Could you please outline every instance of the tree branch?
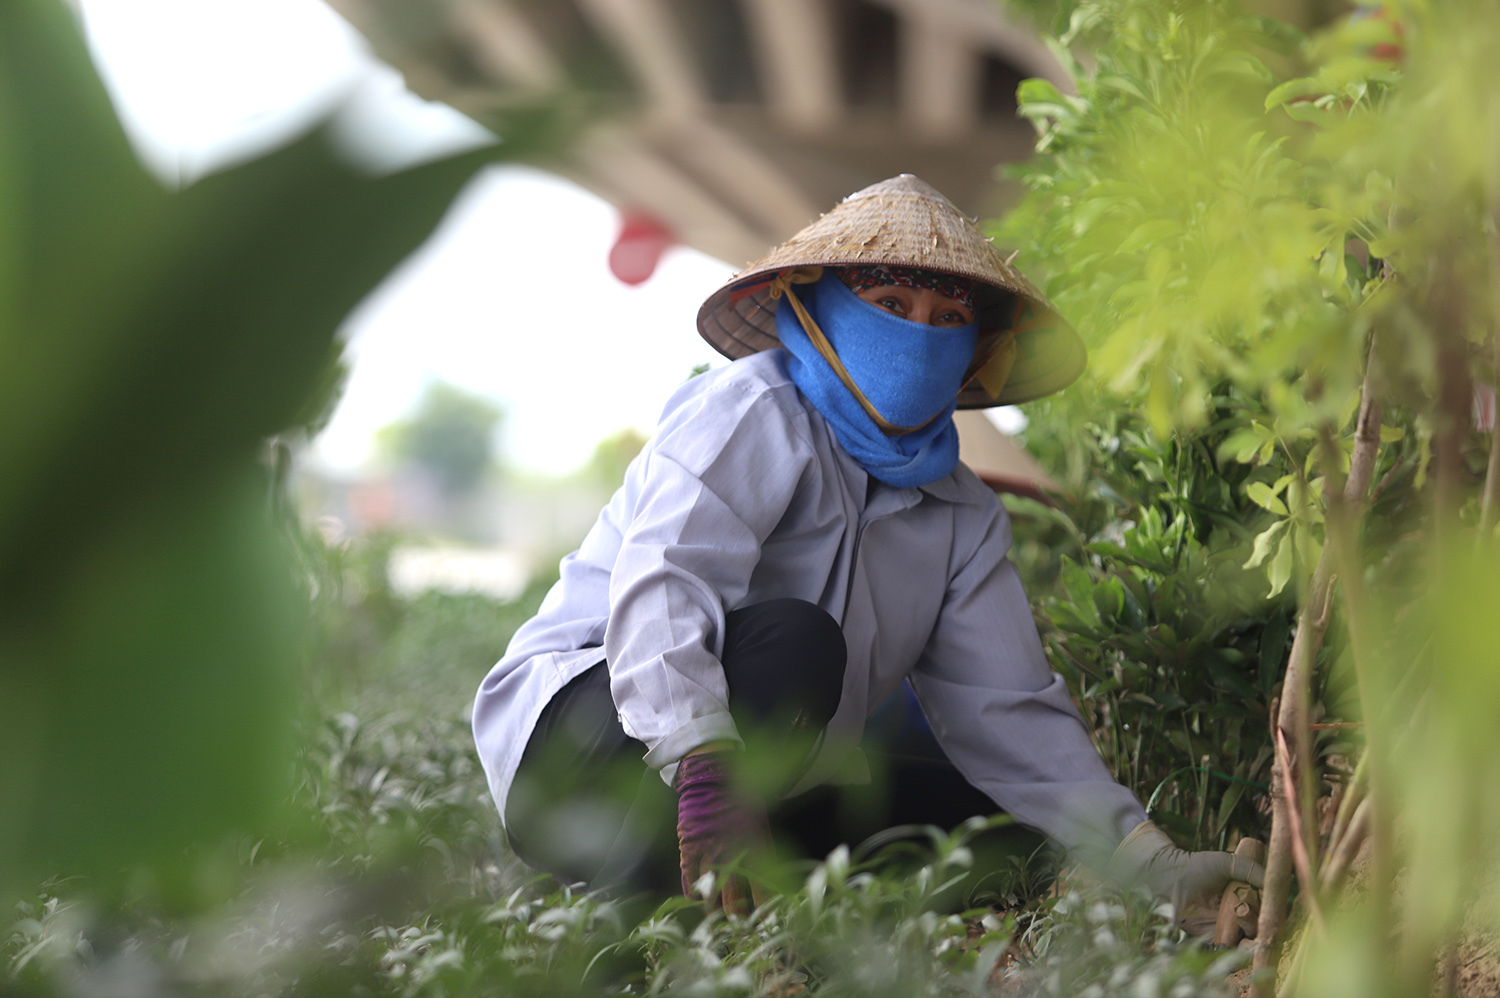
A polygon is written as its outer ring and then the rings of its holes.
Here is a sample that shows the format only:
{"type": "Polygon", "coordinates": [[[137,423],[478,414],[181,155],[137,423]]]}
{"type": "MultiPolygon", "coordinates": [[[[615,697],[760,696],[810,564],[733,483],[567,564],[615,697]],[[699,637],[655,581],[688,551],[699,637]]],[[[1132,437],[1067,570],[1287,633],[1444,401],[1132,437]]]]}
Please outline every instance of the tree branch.
{"type": "MultiPolygon", "coordinates": [[[[1299,623],[1288,658],[1279,711],[1273,726],[1273,739],[1283,731],[1296,743],[1303,771],[1312,772],[1311,732],[1308,726],[1310,674],[1326,633],[1334,567],[1333,545],[1324,545],[1299,615],[1299,623]]],[[[1286,919],[1294,863],[1293,824],[1286,800],[1285,781],[1296,778],[1278,763],[1272,767],[1272,822],[1253,963],[1257,971],[1270,966],[1286,919]]],[[[1338,460],[1326,463],[1328,507],[1338,504],[1359,511],[1370,485],[1378,453],[1382,403],[1375,376],[1375,337],[1371,335],[1349,474],[1344,481],[1338,460]]],[[[1304,885],[1305,889],[1316,890],[1315,885],[1304,885]]]]}

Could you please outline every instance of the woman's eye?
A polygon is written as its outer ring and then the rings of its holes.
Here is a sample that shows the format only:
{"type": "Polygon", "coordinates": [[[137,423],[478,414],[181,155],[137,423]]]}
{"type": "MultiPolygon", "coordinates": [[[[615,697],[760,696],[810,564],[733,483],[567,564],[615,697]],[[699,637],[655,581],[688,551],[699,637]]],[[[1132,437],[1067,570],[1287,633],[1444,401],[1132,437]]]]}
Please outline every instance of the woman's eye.
{"type": "Polygon", "coordinates": [[[897,314],[901,314],[904,310],[902,304],[899,299],[892,297],[886,297],[878,300],[877,303],[880,307],[897,314]]]}

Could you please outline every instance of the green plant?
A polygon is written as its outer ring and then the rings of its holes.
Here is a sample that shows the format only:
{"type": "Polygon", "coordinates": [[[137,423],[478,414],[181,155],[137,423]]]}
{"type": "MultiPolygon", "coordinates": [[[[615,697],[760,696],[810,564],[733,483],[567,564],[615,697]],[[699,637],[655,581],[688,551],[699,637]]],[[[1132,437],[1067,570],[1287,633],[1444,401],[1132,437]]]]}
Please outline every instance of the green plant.
{"type": "Polygon", "coordinates": [[[346,312],[433,228],[450,199],[485,156],[473,155],[376,178],[340,161],[319,135],[171,193],[144,172],[121,131],[66,7],[46,0],[17,0],[0,13],[0,351],[0,583],[6,593],[0,627],[0,896],[49,871],[87,872],[119,886],[140,863],[179,886],[183,903],[196,903],[189,852],[239,830],[268,827],[285,798],[298,610],[284,551],[265,507],[264,438],[321,410],[337,348],[333,332],[346,312]]]}
{"type": "MultiPolygon", "coordinates": [[[[1092,530],[1080,528],[1061,556],[1058,582],[1037,601],[1049,656],[1082,704],[1106,761],[1125,784],[1135,788],[1155,821],[1194,848],[1226,848],[1240,835],[1263,836],[1271,752],[1265,706],[1279,675],[1289,638],[1290,601],[1283,596],[1267,599],[1263,575],[1245,568],[1254,524],[1265,515],[1238,495],[1213,458],[1213,437],[1192,435],[1161,442],[1149,428],[1127,417],[1102,417],[1074,435],[1093,449],[1097,471],[1083,496],[1051,514],[1055,518],[1073,510],[1092,530]]],[[[1233,424],[1241,407],[1224,398],[1225,423],[1233,424]]]]}
{"type": "MultiPolygon", "coordinates": [[[[1294,593],[1298,606],[1270,738],[1274,752],[1270,860],[1256,962],[1270,964],[1294,866],[1309,932],[1281,986],[1318,994],[1425,993],[1438,955],[1500,862],[1500,827],[1472,790],[1493,783],[1495,725],[1478,720],[1479,702],[1494,715],[1496,619],[1475,601],[1495,594],[1495,525],[1500,512],[1500,435],[1470,420],[1475,385],[1496,383],[1497,163],[1493,135],[1500,16],[1488,4],[1391,3],[1336,20],[1313,39],[1247,13],[1227,0],[1163,3],[1099,0],[1072,5],[1055,50],[1076,79],[1076,94],[1033,80],[1021,86],[1022,112],[1038,125],[1038,157],[1020,172],[1032,192],[998,230],[1047,278],[1046,288],[1094,347],[1095,377],[1118,406],[1138,412],[1159,438],[1190,442],[1219,424],[1224,396],[1242,399],[1255,410],[1211,451],[1239,506],[1262,508],[1246,568],[1265,571],[1270,593],[1294,593]],[[1337,703],[1343,749],[1364,753],[1340,817],[1324,836],[1314,806],[1332,736],[1313,727],[1320,704],[1337,703]],[[1372,855],[1364,908],[1340,904],[1351,855],[1367,841],[1372,855]],[[1399,867],[1410,876],[1400,899],[1389,888],[1399,867]]],[[[1095,567],[1125,580],[1143,560],[1126,548],[1095,567]]],[[[1126,604],[1108,580],[1091,579],[1095,610],[1126,604]]],[[[1165,512],[1141,542],[1188,537],[1165,512]]]]}
{"type": "Polygon", "coordinates": [[[1120,894],[1095,888],[1069,891],[1056,900],[1021,939],[1035,957],[1014,974],[1030,987],[1023,992],[1045,998],[1103,998],[1150,994],[1184,998],[1230,995],[1225,979],[1248,961],[1244,953],[1215,953],[1194,940],[1185,940],[1175,926],[1173,909],[1145,893],[1120,894]]]}

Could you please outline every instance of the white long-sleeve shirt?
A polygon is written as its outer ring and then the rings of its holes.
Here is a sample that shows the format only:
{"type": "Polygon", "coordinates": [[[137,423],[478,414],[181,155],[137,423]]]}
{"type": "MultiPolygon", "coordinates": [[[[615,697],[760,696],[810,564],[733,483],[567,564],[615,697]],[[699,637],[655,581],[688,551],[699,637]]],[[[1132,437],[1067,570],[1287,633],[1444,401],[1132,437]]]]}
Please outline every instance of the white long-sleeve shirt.
{"type": "Polygon", "coordinates": [[[793,793],[847,773],[867,715],[908,676],[941,747],[962,774],[1012,816],[1068,845],[1112,845],[1147,817],[1134,795],[1110,778],[1059,676],[1049,669],[1016,570],[1008,559],[1011,522],[994,494],[966,467],[919,489],[871,482],[787,376],[783,350],[757,354],[687,381],[668,402],[654,435],[577,551],[562,560],[560,579],[480,686],[472,719],[478,750],[501,813],[524,747],[544,706],[568,681],[605,659],[623,730],[644,744],[646,764],[669,773],[687,751],[709,741],[737,739],[720,658],[727,612],[768,599],[790,597],[815,603],[840,623],[849,653],[841,699],[812,768],[793,793]]]}

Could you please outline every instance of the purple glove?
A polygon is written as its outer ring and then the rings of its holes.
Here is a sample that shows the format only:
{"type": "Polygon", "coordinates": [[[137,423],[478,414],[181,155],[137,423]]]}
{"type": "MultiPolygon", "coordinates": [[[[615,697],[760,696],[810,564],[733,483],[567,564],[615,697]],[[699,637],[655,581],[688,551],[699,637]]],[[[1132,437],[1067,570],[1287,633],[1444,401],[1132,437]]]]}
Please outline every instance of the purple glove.
{"type": "MultiPolygon", "coordinates": [[[[729,752],[705,752],[684,757],[679,763],[674,785],[679,796],[677,825],[683,893],[691,898],[694,883],[714,866],[747,851],[769,851],[770,833],[764,804],[750,798],[732,783],[729,752]]],[[[759,884],[750,884],[742,874],[724,877],[719,902],[727,912],[742,914],[763,900],[759,884]]]]}

